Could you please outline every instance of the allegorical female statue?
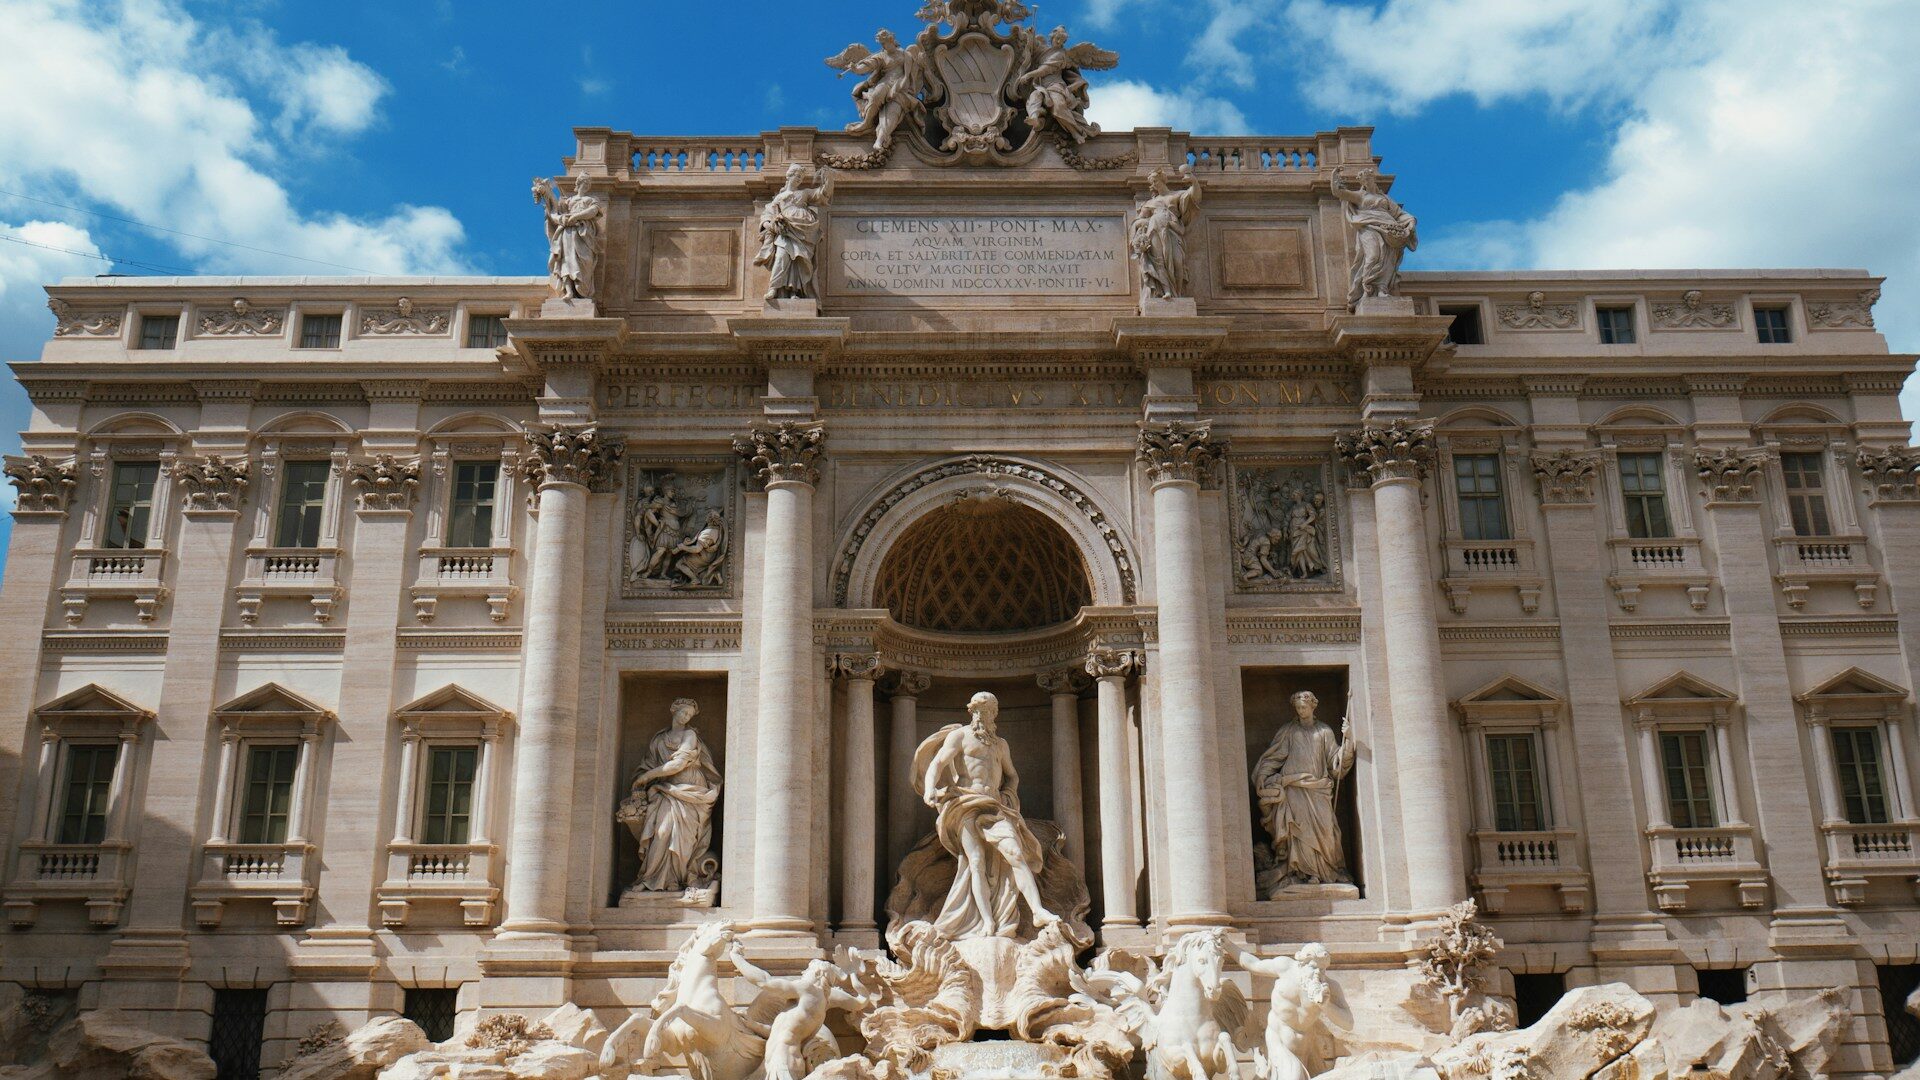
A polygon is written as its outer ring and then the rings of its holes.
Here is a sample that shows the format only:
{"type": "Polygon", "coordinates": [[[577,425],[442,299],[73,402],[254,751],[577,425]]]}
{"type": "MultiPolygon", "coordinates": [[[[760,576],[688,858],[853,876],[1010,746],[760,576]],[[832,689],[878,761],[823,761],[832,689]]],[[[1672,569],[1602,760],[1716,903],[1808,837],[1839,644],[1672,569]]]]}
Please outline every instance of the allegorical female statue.
{"type": "Polygon", "coordinates": [[[1318,697],[1307,690],[1291,695],[1295,719],[1282,725],[1256,763],[1251,780],[1271,843],[1272,871],[1262,875],[1263,890],[1269,898],[1289,885],[1350,884],[1340,828],[1334,812],[1337,783],[1351,772],[1356,755],[1349,722],[1344,720],[1340,736],[1317,718],[1318,697]]]}
{"type": "Polygon", "coordinates": [[[576,179],[573,194],[563,199],[557,196],[550,181],[541,178],[534,182],[533,195],[544,209],[546,230],[550,250],[549,265],[550,283],[554,296],[569,300],[592,299],[594,291],[594,274],[599,255],[604,208],[589,192],[589,179],[583,175],[576,179]]]}
{"type": "Polygon", "coordinates": [[[1197,215],[1202,196],[1200,184],[1192,179],[1191,166],[1182,166],[1180,175],[1190,181],[1188,187],[1178,191],[1172,189],[1164,172],[1156,169],[1148,179],[1152,195],[1138,210],[1130,228],[1130,248],[1141,267],[1142,299],[1169,299],[1190,296],[1190,289],[1184,236],[1197,215]]]}
{"type": "Polygon", "coordinates": [[[833,183],[830,173],[824,168],[817,173],[805,164],[795,163],[787,170],[785,187],[768,202],[759,219],[760,246],[754,265],[770,268],[770,277],[766,300],[816,298],[816,253],[824,233],[824,213],[832,195],[833,183]]]}
{"type": "Polygon", "coordinates": [[[641,867],[630,892],[674,892],[710,886],[718,870],[717,859],[710,854],[713,811],[721,791],[722,777],[704,743],[690,724],[700,709],[694,700],[683,698],[672,702],[670,726],[650,740],[646,755],[616,813],[616,820],[627,827],[638,844],[641,867]]]}
{"type": "Polygon", "coordinates": [[[1365,298],[1397,296],[1401,260],[1405,251],[1418,249],[1416,219],[1391,198],[1380,191],[1377,173],[1370,170],[1361,173],[1356,183],[1337,176],[1332,183],[1332,194],[1346,204],[1345,214],[1351,246],[1351,279],[1348,300],[1350,309],[1365,298]]]}

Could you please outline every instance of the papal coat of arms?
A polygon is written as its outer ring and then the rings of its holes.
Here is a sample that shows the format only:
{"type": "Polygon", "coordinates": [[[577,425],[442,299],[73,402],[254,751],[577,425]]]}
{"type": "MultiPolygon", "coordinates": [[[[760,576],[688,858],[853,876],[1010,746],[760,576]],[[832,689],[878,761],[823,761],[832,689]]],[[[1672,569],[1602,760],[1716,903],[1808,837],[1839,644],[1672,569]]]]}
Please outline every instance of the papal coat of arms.
{"type": "Polygon", "coordinates": [[[824,162],[838,168],[872,168],[884,163],[902,137],[922,159],[934,164],[1020,164],[1032,159],[1046,140],[1054,141],[1064,159],[1077,168],[1111,168],[1131,163],[1132,158],[1088,159],[1077,150],[1100,130],[1085,117],[1090,100],[1084,70],[1109,70],[1117,65],[1118,55],[1089,43],[1070,44],[1064,26],[1047,35],[1023,24],[1034,13],[1018,0],[930,0],[918,15],[927,25],[911,45],[902,45],[890,31],[879,31],[876,51],[856,42],[825,62],[843,73],[865,76],[852,93],[861,116],[847,131],[875,136],[871,153],[824,162]]]}

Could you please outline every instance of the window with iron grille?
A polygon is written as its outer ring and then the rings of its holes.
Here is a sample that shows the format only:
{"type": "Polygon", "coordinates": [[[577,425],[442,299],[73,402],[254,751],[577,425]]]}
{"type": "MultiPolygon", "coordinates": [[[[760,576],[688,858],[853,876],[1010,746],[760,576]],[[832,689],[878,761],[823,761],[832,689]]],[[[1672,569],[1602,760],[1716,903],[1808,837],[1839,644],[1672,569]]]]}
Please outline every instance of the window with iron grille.
{"type": "Polygon", "coordinates": [[[1765,344],[1785,344],[1791,342],[1791,334],[1788,321],[1788,310],[1783,307],[1755,308],[1758,343],[1765,344]]]}
{"type": "Polygon", "coordinates": [[[422,842],[427,844],[460,845],[469,842],[478,749],[472,746],[441,746],[431,748],[427,762],[426,802],[421,833],[422,842]]]}
{"type": "Polygon", "coordinates": [[[208,1050],[217,1067],[217,1080],[257,1080],[261,1075],[260,1058],[264,1040],[264,1026],[268,992],[263,989],[225,989],[214,991],[213,1014],[208,1050]]]}
{"type": "Polygon", "coordinates": [[[1706,733],[1702,731],[1661,732],[1660,740],[1669,805],[1669,819],[1674,828],[1716,828],[1717,818],[1711,785],[1706,733]]]}
{"type": "Polygon", "coordinates": [[[1889,1038],[1889,1045],[1895,1069],[1900,1070],[1909,1065],[1920,1064],[1920,1020],[1903,1007],[1920,986],[1920,965],[1882,965],[1877,967],[1879,987],[1889,1038]]]}
{"type": "Polygon", "coordinates": [[[1512,977],[1514,983],[1517,1027],[1529,1027],[1543,1018],[1564,995],[1566,990],[1564,973],[1537,973],[1527,974],[1515,973],[1512,977]]]}
{"type": "Polygon", "coordinates": [[[1636,343],[1634,312],[1631,307],[1600,307],[1595,312],[1601,344],[1622,345],[1636,343]]]}
{"type": "Polygon", "coordinates": [[[1664,488],[1664,455],[1657,453],[1630,453],[1617,456],[1628,535],[1636,539],[1672,538],[1673,534],[1664,488]]]}
{"type": "Polygon", "coordinates": [[[504,324],[504,317],[497,315],[470,315],[468,322],[466,348],[499,348],[507,345],[508,337],[504,324]]]}
{"type": "Polygon", "coordinates": [[[1547,828],[1548,819],[1536,750],[1535,737],[1531,734],[1490,734],[1485,739],[1496,831],[1504,832],[1531,832],[1547,828]]]}
{"type": "Polygon", "coordinates": [[[458,988],[407,988],[404,993],[403,1016],[420,1027],[430,1042],[440,1043],[452,1038],[456,1028],[458,988]]]}
{"type": "Polygon", "coordinates": [[[1699,996],[1724,1006],[1736,1005],[1748,1000],[1746,968],[1701,968],[1696,970],[1699,989],[1699,996]]]}
{"type": "Polygon", "coordinates": [[[318,546],[325,506],[327,483],[331,465],[325,461],[295,461],[284,464],[284,481],[280,498],[276,536],[276,546],[284,548],[312,548],[318,546]]]}
{"type": "Polygon", "coordinates": [[[108,815],[111,785],[118,754],[118,745],[70,745],[66,755],[66,775],[56,841],[62,844],[99,844],[104,841],[108,815]]]}
{"type": "Polygon", "coordinates": [[[500,465],[496,462],[462,462],[455,465],[452,493],[450,501],[446,545],[451,548],[490,548],[493,543],[493,522],[500,465]]]}
{"type": "Polygon", "coordinates": [[[248,754],[246,782],[239,841],[244,844],[281,844],[286,842],[298,760],[299,746],[288,744],[250,747],[248,754]]]}
{"type": "Polygon", "coordinates": [[[1791,519],[1796,536],[1830,536],[1832,531],[1824,489],[1823,455],[1818,453],[1787,453],[1780,455],[1791,519]]]}
{"type": "Polygon", "coordinates": [[[1499,454],[1458,454],[1453,459],[1462,538],[1468,540],[1511,540],[1501,483],[1499,454]]]}
{"type": "Polygon", "coordinates": [[[141,350],[170,350],[174,348],[178,335],[179,317],[174,315],[143,315],[140,319],[140,335],[137,347],[141,350]]]}
{"type": "Polygon", "coordinates": [[[121,462],[115,464],[103,547],[115,549],[142,549],[148,545],[152,509],[159,468],[158,462],[121,462]]]}
{"type": "Polygon", "coordinates": [[[342,322],[342,316],[338,314],[306,314],[301,317],[301,331],[299,347],[307,349],[334,349],[340,347],[342,322]]]}
{"type": "Polygon", "coordinates": [[[1879,731],[1874,727],[1832,727],[1830,731],[1843,806],[1847,821],[1854,824],[1887,824],[1890,820],[1890,808],[1882,770],[1879,731]]]}

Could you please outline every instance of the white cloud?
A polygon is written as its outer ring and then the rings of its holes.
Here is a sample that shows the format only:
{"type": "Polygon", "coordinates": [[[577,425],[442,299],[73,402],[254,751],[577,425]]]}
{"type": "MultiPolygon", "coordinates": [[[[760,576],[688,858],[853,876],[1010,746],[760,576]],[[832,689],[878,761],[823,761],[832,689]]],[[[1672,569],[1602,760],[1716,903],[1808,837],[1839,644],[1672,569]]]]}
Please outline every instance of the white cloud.
{"type": "MultiPolygon", "coordinates": [[[[190,232],[380,273],[455,272],[466,269],[461,224],[443,208],[402,206],[370,217],[301,212],[272,171],[281,158],[310,156],[325,147],[315,137],[360,132],[376,120],[386,83],[338,49],[280,42],[260,27],[204,28],[173,0],[0,0],[0,25],[9,28],[8,61],[0,66],[0,180],[13,189],[50,193],[60,201],[102,205],[124,215],[190,232]]],[[[182,238],[169,239],[183,259],[209,272],[345,272],[182,238]]]]}
{"type": "Polygon", "coordinates": [[[1191,92],[1177,93],[1163,91],[1141,82],[1126,80],[1108,80],[1093,84],[1090,89],[1091,102],[1087,116],[1105,130],[1122,131],[1140,127],[1167,127],[1210,135],[1240,135],[1250,131],[1246,118],[1232,102],[1191,92]]]}
{"type": "Polygon", "coordinates": [[[37,359],[41,347],[52,334],[53,321],[41,285],[64,277],[107,272],[110,265],[85,256],[102,254],[88,232],[62,222],[32,220],[15,227],[0,221],[0,360],[37,359]]]}
{"type": "Polygon", "coordinates": [[[1087,0],[1080,21],[1087,30],[1097,30],[1111,28],[1132,0],[1087,0]]]}
{"type": "MultiPolygon", "coordinates": [[[[1817,5],[1791,0],[1548,0],[1526,5],[1495,0],[1391,0],[1377,9],[1292,0],[1288,17],[1302,33],[1315,27],[1334,62],[1306,76],[1308,91],[1324,104],[1358,110],[1382,105],[1404,112],[1456,93],[1489,102],[1541,94],[1568,106],[1603,103],[1611,127],[1604,174],[1592,185],[1565,193],[1534,220],[1480,222],[1439,233],[1419,265],[1609,268],[1862,267],[1889,277],[1878,320],[1895,351],[1920,351],[1920,219],[1909,211],[1905,179],[1920,173],[1920,126],[1913,123],[1913,102],[1920,99],[1920,70],[1909,59],[1920,40],[1920,6],[1905,0],[1853,0],[1817,5]]],[[[1920,417],[1920,382],[1906,394],[1907,415],[1920,417]]]]}

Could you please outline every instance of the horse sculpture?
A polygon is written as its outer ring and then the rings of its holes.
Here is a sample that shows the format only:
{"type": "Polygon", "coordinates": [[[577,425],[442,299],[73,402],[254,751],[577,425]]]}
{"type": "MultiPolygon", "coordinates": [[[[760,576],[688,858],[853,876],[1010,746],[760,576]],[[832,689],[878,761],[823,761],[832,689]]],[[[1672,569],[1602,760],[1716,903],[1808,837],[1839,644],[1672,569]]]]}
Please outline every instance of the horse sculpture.
{"type": "Polygon", "coordinates": [[[652,1018],[636,1073],[649,1073],[670,1067],[677,1058],[696,1080],[748,1080],[760,1072],[765,1055],[767,1023],[774,1011],[764,993],[744,1015],[733,1008],[721,986],[718,965],[738,948],[738,939],[730,923],[709,923],[698,928],[670,967],[666,984],[647,1009],[652,1018]]]}
{"type": "Polygon", "coordinates": [[[1238,986],[1224,977],[1229,948],[1223,929],[1211,929],[1184,934],[1168,951],[1164,967],[1149,966],[1145,980],[1119,970],[1092,970],[1076,982],[1075,989],[1096,1000],[1107,999],[1135,1032],[1146,1055],[1146,1080],[1240,1080],[1236,1034],[1243,1030],[1248,1012],[1247,1001],[1238,986]]]}

